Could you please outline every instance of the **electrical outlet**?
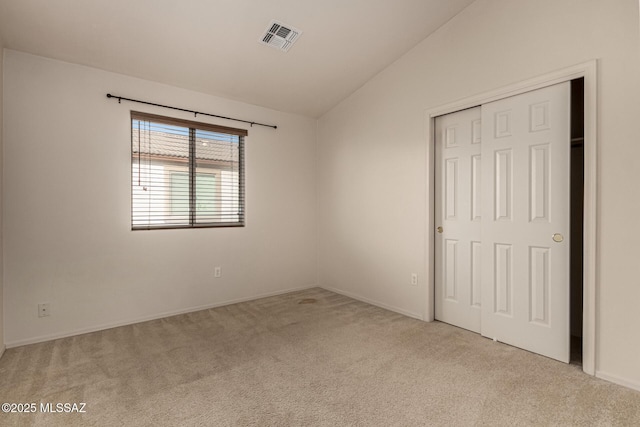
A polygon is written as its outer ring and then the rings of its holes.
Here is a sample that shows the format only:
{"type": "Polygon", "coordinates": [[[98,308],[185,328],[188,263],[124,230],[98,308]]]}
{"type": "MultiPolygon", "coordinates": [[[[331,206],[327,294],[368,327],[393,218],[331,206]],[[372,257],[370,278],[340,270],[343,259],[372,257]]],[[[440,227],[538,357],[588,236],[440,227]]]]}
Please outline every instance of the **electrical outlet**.
{"type": "Polygon", "coordinates": [[[221,267],[215,267],[214,272],[214,277],[216,278],[220,278],[221,276],[221,267]]]}
{"type": "Polygon", "coordinates": [[[38,305],[38,317],[45,317],[50,316],[50,304],[48,303],[41,303],[39,304],[38,305]]]}
{"type": "Polygon", "coordinates": [[[411,284],[412,286],[416,286],[418,283],[418,274],[416,273],[412,273],[411,278],[411,284]]]}

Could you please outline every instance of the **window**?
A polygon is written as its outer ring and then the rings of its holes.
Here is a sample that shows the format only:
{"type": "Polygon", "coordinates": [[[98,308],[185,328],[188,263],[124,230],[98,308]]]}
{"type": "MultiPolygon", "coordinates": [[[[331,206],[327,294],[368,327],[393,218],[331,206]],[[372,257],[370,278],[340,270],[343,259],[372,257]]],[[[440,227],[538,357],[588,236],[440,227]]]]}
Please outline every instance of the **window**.
{"type": "Polygon", "coordinates": [[[244,226],[244,138],[247,134],[246,130],[225,127],[136,112],[131,112],[131,164],[132,230],[142,229],[244,226]]]}

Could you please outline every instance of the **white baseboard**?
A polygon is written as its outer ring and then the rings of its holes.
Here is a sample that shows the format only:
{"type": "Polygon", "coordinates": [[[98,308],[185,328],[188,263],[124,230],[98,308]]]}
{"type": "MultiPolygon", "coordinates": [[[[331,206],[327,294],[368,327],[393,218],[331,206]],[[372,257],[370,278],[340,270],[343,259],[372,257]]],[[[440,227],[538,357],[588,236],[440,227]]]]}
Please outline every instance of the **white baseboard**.
{"type": "Polygon", "coordinates": [[[423,320],[422,315],[418,314],[396,307],[383,303],[346,291],[330,287],[320,286],[323,289],[363,302],[376,306],[410,317],[415,318],[419,320],[423,320]]]}
{"type": "Polygon", "coordinates": [[[618,376],[601,371],[596,371],[595,375],[596,377],[619,385],[632,389],[640,391],[640,382],[635,381],[626,379],[618,376]]]}
{"type": "Polygon", "coordinates": [[[116,322],[109,323],[87,328],[83,328],[25,339],[7,342],[5,348],[12,348],[32,344],[89,333],[153,320],[219,307],[274,296],[310,289],[318,286],[314,284],[300,287],[260,294],[252,296],[234,299],[216,303],[192,307],[184,309],[160,313],[155,315],[147,316],[116,322]]]}
{"type": "Polygon", "coordinates": [[[1,345],[3,346],[0,346],[0,358],[2,357],[7,347],[5,345],[1,345]]]}

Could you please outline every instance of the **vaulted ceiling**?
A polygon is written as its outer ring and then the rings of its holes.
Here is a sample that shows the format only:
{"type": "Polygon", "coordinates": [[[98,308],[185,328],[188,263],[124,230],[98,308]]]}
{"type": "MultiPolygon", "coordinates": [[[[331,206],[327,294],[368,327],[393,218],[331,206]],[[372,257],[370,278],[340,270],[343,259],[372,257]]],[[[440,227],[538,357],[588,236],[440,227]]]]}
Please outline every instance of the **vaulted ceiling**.
{"type": "Polygon", "coordinates": [[[0,0],[0,33],[4,47],[146,79],[279,110],[314,117],[322,115],[470,4],[474,0],[54,0],[0,0]],[[286,53],[257,43],[272,18],[303,31],[295,45],[286,53]]]}

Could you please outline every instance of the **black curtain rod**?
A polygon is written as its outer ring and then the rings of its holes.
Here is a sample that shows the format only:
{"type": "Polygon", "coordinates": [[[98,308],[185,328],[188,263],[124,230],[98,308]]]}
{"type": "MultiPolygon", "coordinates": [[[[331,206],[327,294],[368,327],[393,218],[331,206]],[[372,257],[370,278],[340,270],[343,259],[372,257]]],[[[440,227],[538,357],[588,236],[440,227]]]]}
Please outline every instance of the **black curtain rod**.
{"type": "Polygon", "coordinates": [[[159,104],[150,102],[137,100],[111,94],[107,93],[107,98],[114,98],[118,99],[119,104],[123,100],[138,103],[154,106],[170,109],[192,113],[197,117],[197,115],[201,115],[224,119],[229,120],[246,123],[252,125],[250,126],[257,125],[277,129],[277,126],[244,120],[217,115],[206,113],[200,112],[193,110],[186,109],[159,104]]]}

